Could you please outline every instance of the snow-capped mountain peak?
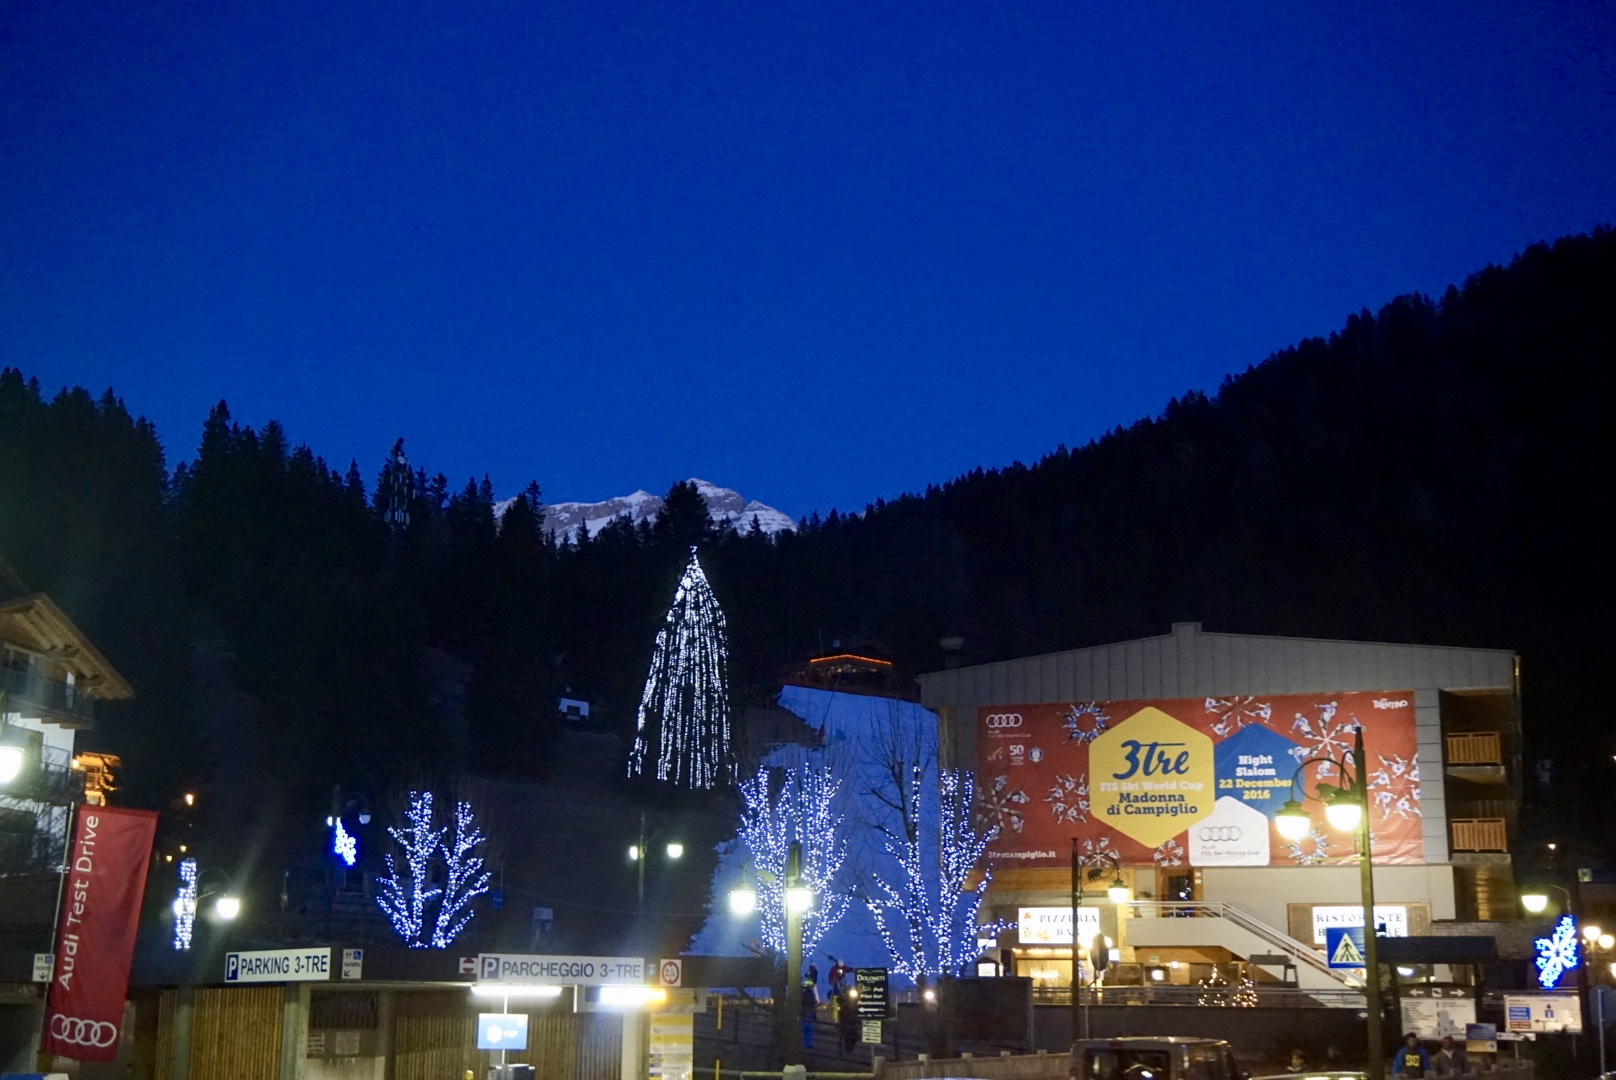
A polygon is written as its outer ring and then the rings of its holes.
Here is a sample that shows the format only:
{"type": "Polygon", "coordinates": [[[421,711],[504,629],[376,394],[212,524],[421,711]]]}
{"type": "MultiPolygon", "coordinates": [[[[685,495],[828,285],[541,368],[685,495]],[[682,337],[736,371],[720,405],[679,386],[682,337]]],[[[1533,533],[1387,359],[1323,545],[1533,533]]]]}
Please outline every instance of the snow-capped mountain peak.
{"type": "MultiPolygon", "coordinates": [[[[631,494],[594,502],[563,502],[545,506],[544,528],[555,532],[558,537],[574,538],[580,525],[586,526],[591,536],[613,520],[626,516],[632,524],[655,520],[663,505],[663,498],[639,489],[631,494]]],[[[796,523],[786,514],[756,500],[747,500],[737,492],[693,477],[687,482],[694,485],[706,504],[710,518],[716,522],[725,521],[741,532],[748,531],[755,516],[763,532],[771,535],[785,531],[795,531],[796,523]]],[[[508,502],[496,505],[496,513],[502,514],[508,502]]]]}

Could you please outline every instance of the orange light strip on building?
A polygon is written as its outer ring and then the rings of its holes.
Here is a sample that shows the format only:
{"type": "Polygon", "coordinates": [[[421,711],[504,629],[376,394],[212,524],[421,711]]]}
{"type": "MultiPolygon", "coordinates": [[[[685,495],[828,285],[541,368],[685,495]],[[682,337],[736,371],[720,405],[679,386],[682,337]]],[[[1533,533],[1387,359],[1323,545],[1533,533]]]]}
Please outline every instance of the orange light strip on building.
{"type": "Polygon", "coordinates": [[[809,659],[810,665],[821,664],[843,661],[850,661],[886,667],[892,666],[892,662],[853,654],[838,654],[838,655],[809,659]]]}

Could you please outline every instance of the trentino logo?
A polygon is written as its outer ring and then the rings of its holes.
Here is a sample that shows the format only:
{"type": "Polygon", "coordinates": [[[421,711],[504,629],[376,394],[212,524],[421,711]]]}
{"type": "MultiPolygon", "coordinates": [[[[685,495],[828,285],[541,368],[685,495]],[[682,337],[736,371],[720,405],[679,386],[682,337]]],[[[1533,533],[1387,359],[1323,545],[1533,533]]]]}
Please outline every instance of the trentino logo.
{"type": "Polygon", "coordinates": [[[1372,701],[1373,707],[1378,710],[1386,710],[1406,708],[1410,703],[1405,699],[1399,699],[1377,698],[1372,701]]]}

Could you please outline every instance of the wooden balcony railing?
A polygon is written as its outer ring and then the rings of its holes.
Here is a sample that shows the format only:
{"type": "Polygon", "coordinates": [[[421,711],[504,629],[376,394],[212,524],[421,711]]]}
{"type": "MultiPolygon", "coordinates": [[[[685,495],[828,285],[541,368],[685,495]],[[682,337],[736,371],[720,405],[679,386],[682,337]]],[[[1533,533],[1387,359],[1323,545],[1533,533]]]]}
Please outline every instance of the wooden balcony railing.
{"type": "Polygon", "coordinates": [[[1500,735],[1495,732],[1452,733],[1446,736],[1447,763],[1451,766],[1482,765],[1502,765],[1500,735]]]}
{"type": "Polygon", "coordinates": [[[1502,818],[1478,818],[1474,819],[1456,819],[1451,822],[1451,847],[1453,851],[1468,852],[1508,852],[1507,822],[1502,818]]]}

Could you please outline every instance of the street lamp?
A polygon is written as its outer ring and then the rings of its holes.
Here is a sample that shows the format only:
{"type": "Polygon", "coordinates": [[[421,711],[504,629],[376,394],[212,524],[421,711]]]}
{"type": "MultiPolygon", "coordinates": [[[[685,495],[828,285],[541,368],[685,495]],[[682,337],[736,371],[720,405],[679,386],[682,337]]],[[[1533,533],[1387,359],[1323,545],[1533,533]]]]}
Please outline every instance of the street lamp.
{"type": "MultiPolygon", "coordinates": [[[[1120,858],[1113,852],[1105,851],[1093,852],[1087,855],[1080,852],[1079,839],[1074,836],[1071,840],[1071,885],[1070,894],[1072,933],[1071,962],[1071,1030],[1075,1040],[1081,1030],[1081,1038],[1089,1038],[1089,1014],[1087,1006],[1080,993],[1079,920],[1085,873],[1100,878],[1108,867],[1112,872],[1113,880],[1107,890],[1107,895],[1114,903],[1121,904],[1129,899],[1129,890],[1120,873],[1120,858]]],[[[1097,973],[1099,962],[1091,947],[1090,960],[1097,973]]]]}
{"type": "MultiPolygon", "coordinates": [[[[785,1030],[781,1035],[785,1064],[799,1064],[801,1056],[801,974],[803,958],[802,924],[804,915],[813,907],[814,891],[802,881],[802,846],[800,841],[791,841],[787,847],[782,897],[784,912],[786,955],[785,1030]]],[[[732,913],[743,918],[757,910],[758,898],[755,889],[744,885],[729,892],[729,906],[732,913]]]]}
{"type": "MultiPolygon", "coordinates": [[[[1339,759],[1328,755],[1306,759],[1298,765],[1292,780],[1293,792],[1308,798],[1302,782],[1307,766],[1317,763],[1330,763],[1342,781],[1339,786],[1317,784],[1314,798],[1324,804],[1326,818],[1337,831],[1355,833],[1359,855],[1361,903],[1364,915],[1364,956],[1366,973],[1367,1035],[1368,1052],[1367,1071],[1371,1080],[1384,1080],[1380,978],[1375,920],[1371,830],[1368,809],[1367,767],[1362,726],[1356,726],[1353,749],[1339,759]]],[[[1295,798],[1288,799],[1274,818],[1276,827],[1283,838],[1297,842],[1306,836],[1312,827],[1310,817],[1295,798]]]]}
{"type": "MultiPolygon", "coordinates": [[[[648,845],[648,835],[646,815],[642,810],[640,818],[639,842],[628,847],[628,857],[631,862],[637,863],[638,878],[637,905],[637,916],[643,916],[648,845]]],[[[684,845],[679,842],[668,842],[665,846],[665,855],[670,860],[679,860],[684,853],[684,845]]]]}

